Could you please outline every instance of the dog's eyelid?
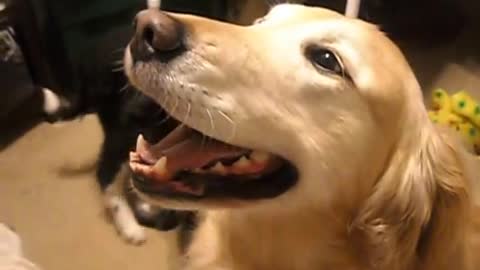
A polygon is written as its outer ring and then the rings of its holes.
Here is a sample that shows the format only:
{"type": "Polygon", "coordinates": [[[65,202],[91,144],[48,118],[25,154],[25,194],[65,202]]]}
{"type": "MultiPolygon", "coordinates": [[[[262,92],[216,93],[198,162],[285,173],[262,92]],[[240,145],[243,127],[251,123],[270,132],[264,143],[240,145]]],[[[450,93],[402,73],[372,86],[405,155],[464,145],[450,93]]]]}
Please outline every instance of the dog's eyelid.
{"type": "Polygon", "coordinates": [[[353,83],[353,80],[350,74],[347,69],[346,65],[344,64],[345,62],[342,57],[335,49],[330,47],[325,47],[328,49],[334,54],[338,61],[341,68],[341,73],[338,75],[341,75],[342,78],[348,80],[353,83]]]}
{"type": "Polygon", "coordinates": [[[351,79],[347,71],[342,58],[336,50],[330,46],[326,45],[307,45],[304,50],[305,55],[308,59],[315,67],[349,80],[351,79]],[[317,62],[316,56],[320,56],[318,55],[325,57],[325,58],[319,60],[327,60],[331,62],[328,64],[334,64],[334,66],[329,68],[324,65],[318,61],[317,62]],[[324,55],[330,55],[334,58],[327,57],[324,55]]]}
{"type": "Polygon", "coordinates": [[[260,17],[262,18],[257,18],[253,23],[253,25],[260,24],[266,21],[266,17],[260,17]]]}
{"type": "Polygon", "coordinates": [[[343,59],[337,55],[338,60],[339,58],[339,63],[342,69],[342,77],[345,79],[352,80],[352,79],[345,66],[343,59]]]}

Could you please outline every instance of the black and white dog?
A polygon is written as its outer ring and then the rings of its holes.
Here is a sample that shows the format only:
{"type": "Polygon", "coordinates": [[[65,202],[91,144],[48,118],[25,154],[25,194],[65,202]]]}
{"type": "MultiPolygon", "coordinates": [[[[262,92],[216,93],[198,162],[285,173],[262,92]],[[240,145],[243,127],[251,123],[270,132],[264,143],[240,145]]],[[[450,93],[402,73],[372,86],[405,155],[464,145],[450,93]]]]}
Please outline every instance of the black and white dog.
{"type": "MultiPolygon", "coordinates": [[[[175,121],[168,119],[161,107],[150,99],[128,85],[128,81],[122,70],[123,49],[127,46],[133,33],[133,28],[125,26],[112,30],[98,41],[98,45],[95,49],[95,57],[75,66],[74,79],[79,83],[71,83],[78,86],[74,89],[41,89],[44,99],[42,107],[48,122],[68,121],[92,113],[97,114],[105,136],[99,159],[97,171],[97,180],[104,195],[104,202],[107,211],[110,215],[120,235],[128,242],[134,244],[142,244],[146,239],[143,226],[151,227],[161,230],[171,230],[181,225],[182,229],[190,230],[195,224],[195,214],[191,212],[186,212],[155,208],[133,195],[129,190],[127,182],[132,175],[127,164],[130,151],[136,150],[138,134],[142,134],[147,142],[157,142],[177,126],[175,121]]],[[[247,14],[247,21],[254,17],[262,15],[263,9],[268,8],[268,1],[248,1],[240,4],[235,1],[227,5],[227,1],[206,1],[198,6],[203,10],[196,13],[204,13],[211,9],[210,14],[203,14],[212,17],[222,17],[226,20],[237,21],[239,17],[246,16],[240,12],[247,5],[259,5],[258,14],[247,14]]],[[[160,0],[148,0],[147,4],[149,8],[160,8],[160,0]]],[[[174,6],[180,4],[175,1],[166,2],[166,7],[174,6]]],[[[190,8],[175,6],[183,11],[190,8]]],[[[185,5],[193,5],[188,1],[183,1],[185,5]]]]}
{"type": "MultiPolygon", "coordinates": [[[[130,151],[136,150],[138,134],[142,134],[147,142],[157,142],[176,127],[176,122],[168,119],[159,105],[130,86],[122,69],[123,48],[128,44],[133,33],[132,27],[119,27],[102,37],[95,49],[95,57],[75,66],[75,75],[73,79],[79,82],[76,89],[41,89],[44,98],[43,107],[47,121],[54,122],[72,120],[87,114],[93,113],[97,114],[105,136],[99,159],[97,171],[97,180],[104,195],[104,201],[106,209],[120,235],[128,242],[134,244],[142,244],[146,239],[143,226],[151,227],[161,230],[171,230],[180,225],[182,229],[191,229],[195,224],[195,217],[194,213],[155,208],[133,195],[126,184],[132,175],[127,164],[130,151]]],[[[222,17],[226,20],[237,21],[243,16],[243,21],[247,22],[264,13],[270,4],[269,1],[249,1],[226,5],[224,1],[206,1],[202,8],[208,9],[209,4],[214,11],[208,16],[222,17]],[[244,14],[243,10],[255,10],[257,13],[244,14]],[[245,6],[256,6],[252,9],[245,6]]],[[[157,8],[161,5],[158,0],[150,0],[146,2],[150,8],[157,8]]]]}
{"type": "Polygon", "coordinates": [[[130,176],[129,166],[125,166],[130,151],[136,147],[136,139],[139,134],[143,134],[146,140],[156,141],[166,135],[172,128],[162,109],[148,98],[129,86],[122,70],[116,68],[120,65],[115,62],[122,57],[122,51],[114,51],[122,46],[126,45],[131,35],[131,29],[121,28],[104,37],[105,40],[115,40],[114,44],[106,42],[96,49],[97,58],[88,64],[77,68],[77,74],[82,79],[81,89],[75,89],[67,94],[63,94],[46,88],[42,89],[44,99],[43,106],[46,118],[49,122],[66,121],[91,113],[97,114],[104,132],[104,140],[99,159],[97,171],[97,180],[104,195],[105,206],[113,221],[120,235],[128,242],[134,244],[141,244],[146,240],[143,226],[166,230],[174,229],[184,219],[190,217],[189,213],[183,213],[164,209],[154,208],[132,195],[125,184],[130,176]]]}
{"type": "MultiPolygon", "coordinates": [[[[136,150],[138,134],[142,134],[146,141],[153,142],[158,141],[171,131],[176,125],[173,120],[168,119],[160,106],[130,86],[122,69],[123,48],[127,45],[133,33],[133,27],[125,26],[114,29],[100,39],[95,49],[95,57],[75,66],[74,71],[75,89],[53,89],[41,88],[43,95],[43,110],[47,121],[54,122],[73,120],[84,115],[93,113],[97,114],[105,136],[99,159],[97,171],[97,180],[104,195],[104,201],[106,209],[120,235],[128,242],[134,244],[142,244],[146,239],[143,225],[161,230],[171,230],[181,225],[182,229],[188,230],[194,226],[195,218],[194,213],[155,208],[133,195],[126,183],[132,175],[127,164],[130,151],[136,150]]],[[[205,1],[198,13],[205,13],[208,9],[212,9],[210,16],[223,16],[227,20],[235,20],[234,17],[242,16],[237,13],[238,4],[226,5],[227,1],[205,1]]],[[[148,8],[160,8],[160,0],[147,0],[148,8]]],[[[250,1],[255,4],[260,3],[265,7],[265,2],[250,1]]],[[[184,11],[188,7],[177,7],[184,11]]],[[[165,4],[175,6],[167,1],[165,4]]],[[[183,1],[186,6],[189,1],[183,1]]]]}

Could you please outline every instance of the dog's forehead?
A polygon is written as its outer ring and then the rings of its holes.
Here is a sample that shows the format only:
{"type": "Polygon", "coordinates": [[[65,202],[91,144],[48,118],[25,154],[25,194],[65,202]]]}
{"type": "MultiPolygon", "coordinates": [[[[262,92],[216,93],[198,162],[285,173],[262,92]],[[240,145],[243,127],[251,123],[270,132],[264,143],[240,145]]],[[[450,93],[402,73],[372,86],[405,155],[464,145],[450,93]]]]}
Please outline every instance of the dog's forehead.
{"type": "Polygon", "coordinates": [[[301,45],[315,44],[324,45],[329,44],[347,63],[354,72],[362,73],[360,77],[368,85],[374,68],[382,68],[382,61],[398,57],[395,47],[390,41],[375,25],[356,19],[348,18],[339,13],[328,9],[316,7],[311,7],[295,4],[281,4],[276,6],[267,14],[266,19],[265,27],[269,32],[274,27],[280,38],[284,37],[288,34],[290,41],[296,40],[301,45]]]}
{"type": "MultiPolygon", "coordinates": [[[[374,25],[357,19],[348,18],[337,12],[321,8],[290,4],[282,4],[273,8],[266,17],[267,21],[266,25],[267,29],[275,28],[280,37],[285,37],[287,32],[290,40],[305,45],[312,44],[326,45],[338,53],[353,80],[359,89],[366,89],[370,92],[380,89],[382,93],[397,88],[392,86],[399,86],[404,84],[404,80],[411,81],[415,79],[402,53],[392,41],[374,25]]],[[[289,42],[290,46],[294,46],[295,42],[289,42]]]]}
{"type": "Polygon", "coordinates": [[[270,30],[273,28],[282,33],[289,32],[290,38],[295,36],[304,41],[322,41],[334,42],[341,41],[354,45],[359,50],[363,48],[372,48],[372,43],[382,43],[377,46],[390,42],[378,29],[375,25],[356,19],[349,18],[337,12],[328,9],[316,7],[311,7],[295,4],[281,4],[272,8],[265,18],[265,27],[270,30]]]}
{"type": "Polygon", "coordinates": [[[273,7],[269,12],[266,17],[272,20],[279,20],[292,22],[293,21],[301,21],[318,20],[325,19],[342,18],[342,15],[334,11],[328,9],[315,7],[309,7],[297,4],[280,4],[273,7]]]}

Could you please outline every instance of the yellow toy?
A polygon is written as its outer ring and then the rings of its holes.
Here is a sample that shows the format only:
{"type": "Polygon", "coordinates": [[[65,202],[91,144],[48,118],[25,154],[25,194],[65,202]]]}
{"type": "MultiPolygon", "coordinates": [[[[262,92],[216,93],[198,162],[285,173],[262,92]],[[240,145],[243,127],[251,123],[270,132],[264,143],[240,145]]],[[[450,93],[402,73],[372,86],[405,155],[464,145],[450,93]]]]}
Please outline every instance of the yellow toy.
{"type": "Polygon", "coordinates": [[[451,96],[453,107],[452,105],[452,110],[456,113],[466,118],[476,125],[480,127],[480,105],[470,96],[464,91],[461,91],[451,96]]]}
{"type": "Polygon", "coordinates": [[[464,91],[459,91],[451,96],[443,89],[436,89],[433,93],[432,100],[433,108],[434,109],[428,112],[430,118],[434,123],[448,126],[455,129],[456,131],[460,133],[467,143],[479,154],[480,146],[480,104],[464,91]]]}
{"type": "Polygon", "coordinates": [[[452,110],[451,100],[447,92],[443,89],[437,89],[433,91],[432,100],[433,105],[433,109],[437,111],[441,110],[450,111],[452,110]]]}

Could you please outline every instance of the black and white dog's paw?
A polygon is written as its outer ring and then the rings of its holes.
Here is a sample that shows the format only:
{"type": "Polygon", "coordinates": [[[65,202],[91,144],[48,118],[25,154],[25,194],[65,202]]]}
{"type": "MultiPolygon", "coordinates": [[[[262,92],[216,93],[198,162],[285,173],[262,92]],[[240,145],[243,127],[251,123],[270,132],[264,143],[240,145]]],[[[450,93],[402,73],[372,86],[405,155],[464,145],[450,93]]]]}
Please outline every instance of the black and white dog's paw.
{"type": "Polygon", "coordinates": [[[177,211],[173,210],[163,209],[165,208],[154,207],[147,203],[139,200],[140,201],[135,202],[135,206],[134,211],[135,211],[135,215],[140,224],[147,227],[154,228],[161,231],[169,231],[177,228],[180,224],[180,219],[177,211]]]}
{"type": "Polygon", "coordinates": [[[117,230],[121,237],[129,243],[135,245],[140,245],[146,242],[146,233],[144,228],[138,223],[132,210],[125,199],[119,196],[112,196],[107,199],[107,209],[109,209],[113,222],[117,230]]]}
{"type": "Polygon", "coordinates": [[[143,227],[137,223],[135,222],[125,222],[123,223],[118,225],[117,228],[120,234],[124,240],[131,244],[136,245],[141,245],[146,242],[147,238],[146,237],[146,233],[143,227]]]}

